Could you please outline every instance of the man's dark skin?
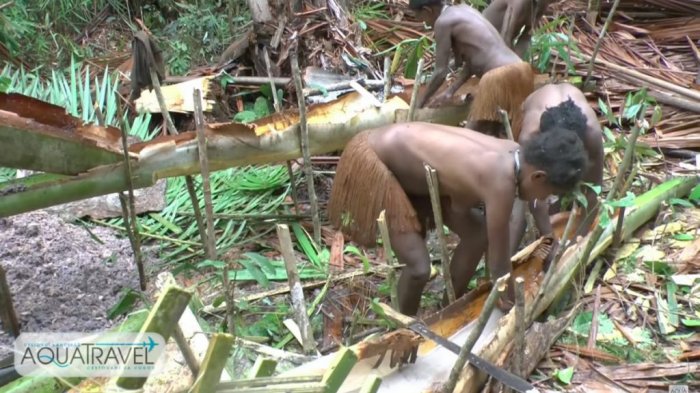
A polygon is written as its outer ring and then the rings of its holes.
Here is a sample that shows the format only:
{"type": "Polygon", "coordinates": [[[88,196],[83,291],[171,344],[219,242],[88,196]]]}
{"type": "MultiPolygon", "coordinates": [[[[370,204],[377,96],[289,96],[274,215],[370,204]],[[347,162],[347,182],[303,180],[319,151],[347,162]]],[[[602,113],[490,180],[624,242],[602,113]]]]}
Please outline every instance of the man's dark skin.
{"type": "Polygon", "coordinates": [[[435,70],[426,90],[418,103],[419,107],[423,107],[443,83],[448,73],[450,53],[454,53],[456,67],[462,66],[462,71],[456,79],[444,93],[444,97],[449,97],[473,75],[480,77],[485,73],[496,68],[521,61],[520,57],[508,47],[492,24],[475,9],[467,5],[460,5],[448,6],[443,11],[440,0],[430,5],[422,6],[416,13],[417,17],[433,28],[436,45],[435,64],[435,70]]]}
{"type": "MultiPolygon", "coordinates": [[[[394,175],[414,206],[421,222],[432,215],[424,167],[425,162],[438,172],[444,223],[461,238],[452,258],[451,273],[456,296],[464,294],[469,279],[473,276],[481,256],[487,250],[487,261],[492,277],[497,278],[511,272],[508,226],[517,191],[520,198],[529,201],[564,192],[548,183],[548,174],[525,161],[523,153],[519,152],[520,174],[517,180],[514,165],[514,152],[520,146],[512,141],[494,138],[472,130],[427,123],[401,123],[374,130],[370,133],[368,141],[380,159],[394,175]],[[485,216],[475,209],[482,201],[485,206],[485,216]]],[[[422,293],[430,275],[430,259],[425,241],[425,232],[396,232],[389,228],[392,247],[400,263],[405,265],[398,283],[399,306],[401,313],[414,316],[418,310],[422,293]]],[[[501,301],[501,308],[507,309],[512,305],[513,285],[508,285],[509,291],[501,301]]],[[[570,154],[576,155],[577,148],[582,161],[581,166],[585,165],[580,141],[574,140],[578,144],[570,154]]]]}
{"type": "Polygon", "coordinates": [[[495,28],[500,34],[507,45],[515,51],[518,55],[523,56],[529,47],[531,36],[531,30],[536,22],[542,15],[552,0],[493,0],[482,14],[495,28]],[[513,41],[524,26],[524,32],[519,39],[517,44],[513,48],[513,41]]]}
{"type": "MultiPolygon", "coordinates": [[[[523,122],[519,138],[519,143],[523,144],[540,132],[540,122],[542,114],[549,108],[554,107],[570,99],[581,111],[585,117],[585,135],[582,141],[586,152],[589,164],[582,177],[582,181],[602,186],[604,154],[602,132],[596,115],[583,94],[576,86],[566,83],[547,84],[530,95],[523,104],[523,122]]],[[[511,224],[511,252],[515,253],[526,229],[525,214],[525,207],[523,201],[517,201],[514,207],[513,216],[511,224]]],[[[547,201],[538,199],[536,203],[530,202],[529,207],[541,236],[553,233],[550,219],[550,207],[547,201]]],[[[586,218],[582,223],[576,233],[577,236],[584,236],[595,218],[597,210],[597,195],[588,187],[584,187],[583,192],[587,200],[587,208],[584,213],[586,218]]]]}

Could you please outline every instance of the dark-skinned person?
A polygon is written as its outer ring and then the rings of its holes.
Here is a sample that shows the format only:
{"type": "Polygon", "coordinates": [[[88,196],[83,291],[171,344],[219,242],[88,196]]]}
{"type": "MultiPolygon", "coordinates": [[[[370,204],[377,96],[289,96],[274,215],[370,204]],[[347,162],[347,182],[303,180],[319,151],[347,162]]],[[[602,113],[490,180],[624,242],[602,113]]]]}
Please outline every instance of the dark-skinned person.
{"type": "MultiPolygon", "coordinates": [[[[573,131],[582,142],[587,156],[588,165],[581,176],[583,182],[601,186],[603,179],[604,151],[602,131],[596,115],[582,92],[574,85],[567,83],[551,83],[539,88],[528,97],[523,104],[523,121],[521,125],[515,125],[520,128],[518,143],[523,144],[540,134],[552,129],[567,129],[573,131]]],[[[578,220],[575,236],[585,236],[597,214],[597,194],[589,187],[581,187],[586,200],[586,206],[580,206],[579,212],[581,219],[578,220]]],[[[529,207],[540,235],[548,235],[552,233],[550,215],[554,212],[548,200],[537,200],[529,203],[529,207]]],[[[525,203],[519,200],[514,207],[511,225],[511,253],[515,253],[526,229],[525,212],[525,203]]]]}
{"type": "Polygon", "coordinates": [[[507,112],[511,123],[520,122],[521,105],[527,96],[534,91],[534,71],[530,64],[524,61],[507,45],[493,25],[477,10],[467,5],[443,6],[441,0],[409,0],[409,7],[414,10],[416,17],[432,27],[436,46],[435,59],[435,69],[427,87],[418,102],[419,107],[425,106],[445,80],[448,73],[450,54],[454,55],[456,67],[463,67],[461,72],[438,100],[448,99],[468,79],[474,75],[479,78],[477,90],[474,94],[466,120],[466,128],[493,134],[503,127],[499,108],[507,112]]]}
{"type": "MultiPolygon", "coordinates": [[[[426,242],[426,231],[435,228],[424,165],[428,164],[437,171],[444,224],[460,238],[451,260],[450,270],[456,297],[464,294],[482,256],[486,251],[487,261],[492,280],[511,272],[509,226],[512,208],[516,200],[530,201],[568,192],[577,186],[586,166],[586,155],[580,138],[573,131],[557,128],[535,135],[522,145],[510,140],[496,138],[473,130],[429,123],[409,122],[364,131],[352,138],[342,153],[331,192],[328,210],[331,223],[353,241],[365,247],[376,247],[378,215],[385,210],[391,246],[400,264],[405,265],[398,281],[399,312],[416,316],[424,288],[430,277],[431,264],[426,242]]],[[[512,276],[507,290],[497,304],[504,311],[513,306],[512,276]]]]}

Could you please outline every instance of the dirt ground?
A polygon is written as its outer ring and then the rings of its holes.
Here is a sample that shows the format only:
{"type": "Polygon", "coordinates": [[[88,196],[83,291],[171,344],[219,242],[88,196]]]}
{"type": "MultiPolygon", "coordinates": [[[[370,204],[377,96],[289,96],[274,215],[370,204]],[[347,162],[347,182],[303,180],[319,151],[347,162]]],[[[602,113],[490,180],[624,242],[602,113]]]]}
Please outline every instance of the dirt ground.
{"type": "MultiPolygon", "coordinates": [[[[109,228],[97,227],[90,228],[98,241],[81,225],[68,223],[53,215],[39,211],[6,218],[0,218],[0,263],[6,271],[13,296],[14,305],[24,332],[53,331],[93,331],[105,329],[118,322],[107,319],[106,311],[117,302],[121,289],[127,287],[139,290],[138,274],[134,265],[128,238],[117,236],[117,232],[109,228]]],[[[13,340],[4,330],[0,332],[0,358],[10,353],[13,340]]],[[[148,249],[144,247],[146,270],[155,261],[148,249]]]]}

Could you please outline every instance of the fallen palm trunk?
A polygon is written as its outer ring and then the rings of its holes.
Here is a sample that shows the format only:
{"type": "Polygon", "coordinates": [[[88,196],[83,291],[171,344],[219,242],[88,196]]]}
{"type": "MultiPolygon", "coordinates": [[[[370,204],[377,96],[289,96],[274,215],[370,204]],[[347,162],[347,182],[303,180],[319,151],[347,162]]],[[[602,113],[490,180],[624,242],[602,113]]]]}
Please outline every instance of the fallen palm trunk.
{"type": "MultiPolygon", "coordinates": [[[[537,309],[532,310],[532,303],[528,304],[526,314],[531,315],[535,318],[543,313],[552,302],[566,287],[579,267],[583,267],[602,254],[612,242],[613,234],[617,225],[617,219],[613,219],[608,225],[593,249],[587,261],[581,261],[581,255],[585,247],[587,238],[565,252],[554,273],[548,287],[544,289],[544,295],[538,304],[537,309]]],[[[634,206],[628,209],[623,221],[621,238],[626,239],[630,237],[632,232],[654,216],[662,202],[674,197],[681,197],[687,194],[698,182],[698,177],[678,178],[666,182],[636,198],[634,206]]],[[[515,332],[515,320],[513,311],[500,320],[498,329],[488,336],[489,342],[479,354],[483,358],[492,361],[499,359],[507,352],[515,332]]],[[[486,378],[484,374],[476,372],[473,368],[466,368],[463,373],[455,391],[460,393],[475,392],[479,391],[486,378]]]]}
{"type": "MultiPolygon", "coordinates": [[[[250,125],[235,123],[209,124],[206,129],[208,158],[211,172],[237,166],[280,162],[301,157],[301,152],[298,137],[298,114],[285,112],[262,119],[250,125]]],[[[77,153],[68,160],[75,163],[62,173],[77,176],[30,184],[16,181],[10,190],[0,185],[0,218],[63,203],[122,191],[128,189],[122,162],[112,163],[110,158],[100,161],[101,166],[92,166],[94,160],[78,166],[83,158],[79,153],[82,148],[76,148],[77,153]],[[74,168],[88,172],[79,174],[74,168]]],[[[311,107],[307,113],[310,154],[321,154],[339,150],[356,134],[364,130],[404,121],[408,111],[408,104],[399,97],[393,97],[377,108],[357,93],[351,93],[336,101],[311,107]]],[[[158,179],[199,173],[196,134],[187,132],[176,136],[162,136],[151,141],[132,145],[130,148],[133,188],[151,187],[158,179]]],[[[456,125],[466,117],[468,105],[416,110],[416,120],[452,125],[456,125]]],[[[0,111],[0,136],[11,131],[16,138],[33,137],[43,125],[19,128],[3,122],[4,118],[17,118],[14,114],[0,111]]],[[[44,161],[36,149],[32,158],[33,170],[47,171],[44,166],[56,166],[50,161],[44,161]]],[[[23,163],[7,159],[4,154],[0,159],[0,166],[21,168],[23,163]]],[[[119,151],[116,140],[104,142],[106,152],[113,153],[119,151]]],[[[75,146],[78,142],[63,134],[59,138],[66,139],[75,146]]],[[[89,142],[93,144],[102,139],[95,137],[89,142]]]]}

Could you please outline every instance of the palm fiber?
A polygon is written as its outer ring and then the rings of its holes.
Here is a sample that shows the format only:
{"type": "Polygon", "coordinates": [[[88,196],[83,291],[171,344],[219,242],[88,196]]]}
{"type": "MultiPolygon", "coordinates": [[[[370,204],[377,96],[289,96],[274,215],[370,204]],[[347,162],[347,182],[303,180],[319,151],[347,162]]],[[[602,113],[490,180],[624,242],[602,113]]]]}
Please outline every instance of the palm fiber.
{"type": "Polygon", "coordinates": [[[329,217],[333,226],[339,229],[353,241],[363,246],[372,247],[376,245],[377,233],[377,219],[382,210],[386,209],[385,217],[390,231],[407,232],[422,230],[414,208],[398,181],[370,146],[368,139],[370,131],[365,131],[352,138],[343,151],[337,169],[328,206],[329,217]]]}
{"type": "Polygon", "coordinates": [[[515,139],[517,142],[522,122],[522,104],[529,95],[535,90],[534,81],[534,73],[530,64],[526,62],[518,62],[490,70],[481,77],[478,86],[478,90],[470,107],[468,121],[502,121],[498,109],[504,109],[508,114],[515,139]]]}

